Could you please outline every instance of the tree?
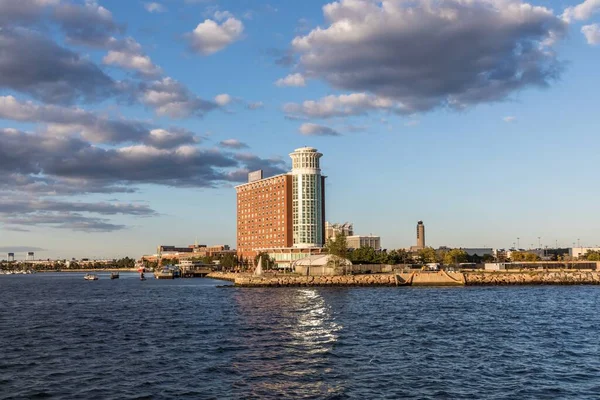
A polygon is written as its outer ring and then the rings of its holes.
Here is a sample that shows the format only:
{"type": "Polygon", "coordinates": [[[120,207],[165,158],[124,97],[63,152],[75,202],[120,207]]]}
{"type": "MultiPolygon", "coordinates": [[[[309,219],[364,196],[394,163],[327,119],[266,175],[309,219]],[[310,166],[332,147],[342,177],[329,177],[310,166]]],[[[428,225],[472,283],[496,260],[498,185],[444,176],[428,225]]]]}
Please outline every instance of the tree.
{"type": "Polygon", "coordinates": [[[460,249],[451,249],[445,253],[443,260],[443,263],[446,265],[457,264],[467,262],[468,258],[468,255],[464,250],[460,249]]]}
{"type": "Polygon", "coordinates": [[[600,251],[588,250],[584,256],[585,260],[592,261],[600,261],[600,251]]]}
{"type": "Polygon", "coordinates": [[[511,261],[516,262],[522,261],[526,261],[531,262],[540,260],[540,257],[536,254],[531,252],[519,251],[517,252],[512,252],[511,257],[511,261]]]}
{"type": "Polygon", "coordinates": [[[412,263],[412,258],[408,252],[404,249],[398,249],[396,250],[391,250],[388,254],[388,264],[408,264],[412,263]]]}
{"type": "Polygon", "coordinates": [[[328,239],[326,244],[326,248],[329,254],[337,256],[337,257],[346,258],[348,257],[348,250],[346,237],[343,233],[335,237],[335,239],[328,239]]]}
{"type": "Polygon", "coordinates": [[[267,253],[261,252],[255,256],[254,260],[254,264],[258,266],[258,262],[261,258],[262,256],[262,266],[263,270],[267,270],[274,269],[276,266],[275,260],[270,257],[267,253]]]}
{"type": "Polygon", "coordinates": [[[420,262],[425,264],[426,263],[433,263],[437,262],[437,256],[436,252],[433,248],[429,247],[425,247],[427,248],[420,249],[417,254],[420,262]]]}
{"type": "Polygon", "coordinates": [[[220,260],[220,266],[224,269],[234,269],[238,264],[238,260],[236,255],[234,254],[228,253],[224,255],[223,255],[220,260]]]}

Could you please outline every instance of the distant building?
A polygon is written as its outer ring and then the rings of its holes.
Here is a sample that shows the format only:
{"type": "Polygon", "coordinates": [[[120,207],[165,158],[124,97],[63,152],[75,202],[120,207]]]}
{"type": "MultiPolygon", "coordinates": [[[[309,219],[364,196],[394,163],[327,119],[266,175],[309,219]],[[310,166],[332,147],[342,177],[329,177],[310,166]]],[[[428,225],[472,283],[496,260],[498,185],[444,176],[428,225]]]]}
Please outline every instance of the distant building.
{"type": "Polygon", "coordinates": [[[460,249],[464,251],[470,256],[477,256],[482,257],[488,255],[494,257],[495,253],[493,248],[462,248],[460,249]]]}
{"type": "Polygon", "coordinates": [[[370,247],[377,250],[381,248],[381,240],[379,236],[375,236],[371,235],[368,236],[356,235],[346,237],[347,245],[348,249],[357,249],[363,247],[370,247]]]}
{"type": "Polygon", "coordinates": [[[353,224],[347,222],[343,224],[335,223],[332,224],[326,221],[325,226],[325,238],[326,242],[331,239],[331,240],[335,240],[336,237],[340,235],[350,236],[354,236],[353,224]]]}
{"type": "Polygon", "coordinates": [[[288,173],[262,179],[262,174],[251,175],[248,183],[236,186],[237,200],[237,255],[247,258],[255,257],[259,249],[270,248],[319,248],[325,244],[325,177],[321,175],[320,162],[322,155],[315,148],[302,147],[289,154],[292,160],[292,170],[288,173]]]}
{"type": "Polygon", "coordinates": [[[572,247],[574,248],[569,248],[569,256],[573,259],[582,259],[588,251],[600,251],[600,247],[572,247]]]}
{"type": "Polygon", "coordinates": [[[417,249],[421,249],[425,248],[426,244],[425,243],[425,228],[423,222],[424,221],[418,221],[417,228],[417,243],[416,247],[417,249]]]}
{"type": "Polygon", "coordinates": [[[207,256],[219,258],[226,254],[236,254],[236,250],[231,250],[229,245],[215,245],[211,246],[194,244],[186,247],[182,247],[167,245],[159,245],[157,248],[157,253],[153,255],[145,255],[140,259],[147,261],[157,261],[159,257],[162,259],[178,259],[180,260],[196,258],[201,258],[207,256]]]}

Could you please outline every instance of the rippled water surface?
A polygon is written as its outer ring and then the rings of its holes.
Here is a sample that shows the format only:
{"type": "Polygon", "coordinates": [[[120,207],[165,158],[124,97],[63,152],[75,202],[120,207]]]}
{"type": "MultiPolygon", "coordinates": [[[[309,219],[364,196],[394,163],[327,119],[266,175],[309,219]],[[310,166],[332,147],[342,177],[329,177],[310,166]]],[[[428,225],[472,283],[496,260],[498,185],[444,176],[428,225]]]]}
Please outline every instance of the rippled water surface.
{"type": "Polygon", "coordinates": [[[304,398],[357,399],[388,398],[511,399],[600,398],[600,358],[599,321],[600,287],[589,287],[383,288],[272,288],[240,289],[216,287],[227,283],[208,279],[138,280],[135,274],[121,274],[120,280],[108,280],[108,274],[100,274],[100,281],[85,282],[82,274],[42,274],[19,276],[0,276],[0,398],[195,398],[304,398]]]}

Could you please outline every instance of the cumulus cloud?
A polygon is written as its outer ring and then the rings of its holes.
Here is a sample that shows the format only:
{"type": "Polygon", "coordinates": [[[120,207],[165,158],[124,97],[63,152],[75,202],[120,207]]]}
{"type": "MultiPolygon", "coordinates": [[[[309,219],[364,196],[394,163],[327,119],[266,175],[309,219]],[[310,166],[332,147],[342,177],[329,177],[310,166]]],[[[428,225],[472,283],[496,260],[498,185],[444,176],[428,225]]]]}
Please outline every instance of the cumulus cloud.
{"type": "Polygon", "coordinates": [[[480,103],[502,100],[518,90],[532,86],[545,87],[560,74],[561,66],[550,45],[565,35],[567,24],[547,8],[533,5],[517,0],[487,0],[475,1],[453,0],[426,0],[415,2],[400,0],[377,1],[371,0],[342,0],[324,5],[323,10],[329,26],[316,28],[306,35],[296,37],[292,42],[293,49],[300,57],[300,65],[306,77],[323,79],[335,88],[356,92],[371,93],[381,98],[391,98],[399,103],[399,107],[410,112],[425,111],[442,106],[461,108],[480,103]]]}
{"type": "Polygon", "coordinates": [[[294,73],[296,74],[291,74],[287,76],[284,78],[278,79],[275,83],[276,86],[281,87],[291,86],[294,87],[302,87],[306,85],[305,79],[303,75],[299,73],[294,73]]]}
{"type": "Polygon", "coordinates": [[[586,25],[581,28],[581,31],[584,35],[586,39],[588,44],[593,45],[599,45],[600,43],[600,24],[592,24],[590,25],[586,25]]]}
{"type": "Polygon", "coordinates": [[[145,123],[133,120],[121,119],[112,119],[78,108],[73,108],[50,105],[40,105],[30,101],[22,102],[11,96],[0,96],[0,118],[15,121],[47,124],[47,133],[54,135],[67,135],[78,134],[88,141],[95,143],[106,143],[113,144],[125,142],[140,142],[160,148],[171,148],[186,144],[194,144],[199,142],[198,138],[191,132],[175,128],[168,129],[152,129],[145,123]]]}
{"type": "Polygon", "coordinates": [[[149,145],[142,144],[113,148],[107,148],[95,146],[84,140],[74,137],[60,137],[32,134],[13,129],[0,128],[0,176],[16,175],[27,177],[42,175],[49,178],[80,180],[93,182],[98,186],[125,187],[138,184],[155,184],[179,187],[213,187],[230,180],[229,171],[240,168],[252,168],[257,165],[278,173],[282,172],[280,160],[263,159],[257,156],[243,158],[213,149],[203,149],[195,145],[184,145],[174,148],[160,148],[149,145]]]}
{"type": "Polygon", "coordinates": [[[237,149],[250,148],[247,144],[240,141],[236,139],[227,139],[221,142],[218,144],[222,147],[233,149],[237,149]]]}
{"type": "Polygon", "coordinates": [[[300,126],[299,131],[302,135],[311,136],[339,136],[340,133],[333,129],[329,127],[316,124],[312,123],[305,123],[300,126]]]}
{"type": "Polygon", "coordinates": [[[232,98],[229,94],[220,94],[214,97],[216,98],[214,99],[215,103],[222,107],[227,105],[231,103],[233,99],[232,98]]]}
{"type": "Polygon", "coordinates": [[[575,6],[566,8],[563,13],[562,17],[565,21],[570,22],[573,20],[587,20],[593,16],[596,13],[600,11],[600,0],[586,0],[581,3],[575,6]]]}
{"type": "Polygon", "coordinates": [[[145,76],[151,77],[160,75],[162,70],[151,61],[150,57],[144,54],[141,45],[132,38],[127,38],[127,39],[120,41],[113,39],[109,40],[109,51],[103,59],[103,63],[107,65],[115,65],[124,69],[133,70],[145,76]]]}
{"type": "Polygon", "coordinates": [[[305,101],[301,104],[295,103],[288,103],[284,105],[284,111],[291,119],[306,118],[326,118],[361,115],[374,110],[384,110],[399,113],[410,112],[410,110],[405,110],[399,102],[386,98],[382,98],[364,93],[353,93],[353,94],[334,96],[336,95],[329,95],[317,101],[305,101]]]}
{"type": "Polygon", "coordinates": [[[29,23],[39,19],[46,8],[49,6],[58,4],[60,0],[21,0],[17,1],[5,0],[0,0],[0,26],[9,25],[19,23],[29,23]]]}
{"type": "Polygon", "coordinates": [[[101,100],[119,93],[116,82],[92,62],[65,48],[38,33],[20,28],[5,28],[0,30],[0,64],[0,88],[8,89],[25,93],[37,99],[51,103],[70,103],[78,100],[87,102],[101,100]]]}
{"type": "Polygon", "coordinates": [[[142,83],[139,89],[139,98],[142,103],[154,109],[157,114],[161,116],[169,116],[173,118],[183,118],[191,116],[201,116],[210,111],[220,106],[215,102],[204,100],[190,92],[187,88],[177,81],[171,78],[167,77],[148,83],[142,83]]]}
{"type": "MultiPolygon", "coordinates": [[[[188,42],[191,49],[195,52],[205,55],[210,55],[219,51],[241,38],[244,30],[244,26],[242,22],[230,15],[219,14],[217,21],[208,19],[198,25],[192,32],[187,35],[188,42]],[[220,17],[227,18],[221,23],[219,23],[220,17]]],[[[222,14],[227,12],[218,12],[222,14]]]]}
{"type": "Polygon", "coordinates": [[[97,2],[88,0],[84,5],[65,3],[58,5],[54,10],[54,19],[61,27],[65,34],[67,39],[73,43],[96,47],[104,47],[109,40],[112,34],[122,31],[122,28],[114,20],[111,12],[105,8],[97,4],[97,2]]]}
{"type": "Polygon", "coordinates": [[[153,13],[160,13],[165,12],[167,11],[165,6],[159,3],[155,2],[146,2],[148,3],[144,3],[144,7],[148,12],[153,13]]]}

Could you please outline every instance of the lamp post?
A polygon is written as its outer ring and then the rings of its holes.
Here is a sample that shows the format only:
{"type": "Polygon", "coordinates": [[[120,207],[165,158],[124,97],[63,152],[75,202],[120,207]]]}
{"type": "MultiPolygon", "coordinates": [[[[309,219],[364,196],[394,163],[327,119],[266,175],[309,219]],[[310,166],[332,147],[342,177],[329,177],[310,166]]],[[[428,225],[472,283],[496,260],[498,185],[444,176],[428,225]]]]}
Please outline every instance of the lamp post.
{"type": "Polygon", "coordinates": [[[519,250],[520,246],[520,239],[521,238],[517,237],[517,250],[519,250]]]}

